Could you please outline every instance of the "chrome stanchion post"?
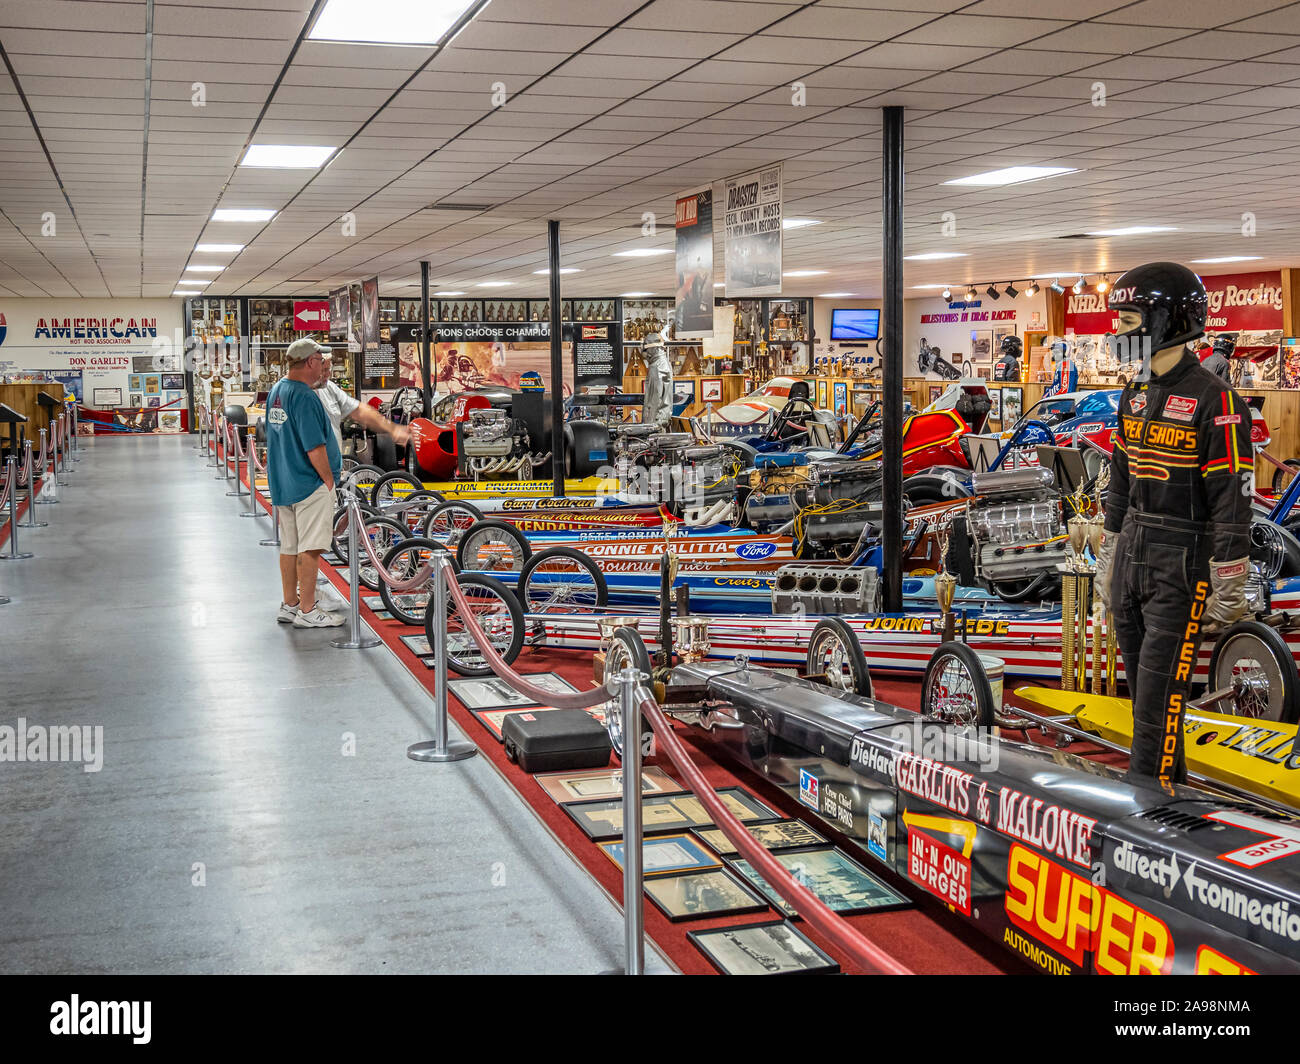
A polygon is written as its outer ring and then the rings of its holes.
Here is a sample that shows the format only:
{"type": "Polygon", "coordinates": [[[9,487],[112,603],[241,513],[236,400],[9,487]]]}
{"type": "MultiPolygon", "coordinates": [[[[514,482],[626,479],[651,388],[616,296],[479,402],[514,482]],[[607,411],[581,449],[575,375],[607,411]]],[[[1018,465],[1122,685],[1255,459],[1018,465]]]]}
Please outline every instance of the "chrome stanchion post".
{"type": "Polygon", "coordinates": [[[430,607],[434,611],[435,703],[434,739],[416,743],[408,747],[407,755],[410,759],[422,762],[443,763],[465,760],[476,755],[478,749],[470,742],[448,740],[447,689],[448,652],[447,648],[448,562],[445,551],[433,552],[433,599],[430,607]]]}
{"type": "Polygon", "coordinates": [[[273,524],[273,536],[269,538],[259,541],[259,545],[266,546],[277,547],[281,545],[278,527],[278,507],[273,505],[271,511],[271,516],[273,524]]]}
{"type": "Polygon", "coordinates": [[[636,689],[643,679],[642,673],[629,665],[618,674],[623,742],[622,762],[624,869],[623,886],[626,950],[626,975],[644,975],[644,904],[642,888],[643,838],[641,778],[640,710],[636,698],[636,689]]]}
{"type": "Polygon", "coordinates": [[[78,462],[82,460],[78,438],[79,434],[78,430],[79,426],[78,411],[77,404],[75,402],[67,404],[67,415],[70,434],[70,443],[69,447],[73,462],[78,462]]]}
{"type": "Polygon", "coordinates": [[[21,526],[27,528],[47,527],[47,522],[39,522],[35,520],[37,495],[35,469],[33,461],[33,452],[31,440],[25,440],[24,445],[24,467],[26,471],[28,511],[27,512],[27,520],[21,526]]]}
{"type": "Polygon", "coordinates": [[[71,472],[68,467],[67,418],[66,413],[59,415],[55,435],[57,447],[55,454],[55,482],[61,484],[67,484],[67,478],[71,472]],[[63,479],[59,479],[61,475],[63,479]]]}
{"type": "Polygon", "coordinates": [[[218,473],[214,479],[228,479],[228,448],[227,423],[223,416],[217,423],[217,433],[216,456],[218,468],[218,473]]]}
{"type": "Polygon", "coordinates": [[[230,426],[232,448],[234,456],[234,470],[235,490],[226,492],[226,496],[242,496],[241,456],[242,450],[240,439],[240,425],[230,426]]]}
{"type": "Polygon", "coordinates": [[[9,536],[10,552],[6,555],[0,555],[0,559],[7,560],[29,559],[34,556],[29,552],[19,552],[17,548],[18,529],[17,514],[17,467],[15,457],[11,454],[7,459],[7,477],[9,501],[9,536]]]}
{"type": "Polygon", "coordinates": [[[382,641],[372,636],[362,637],[359,612],[360,604],[360,581],[359,577],[361,544],[360,539],[364,533],[360,527],[361,521],[359,507],[354,496],[349,502],[349,583],[350,599],[349,622],[349,637],[332,640],[331,646],[341,649],[366,649],[380,645],[382,641]]]}
{"type": "Polygon", "coordinates": [[[216,453],[216,417],[212,411],[207,411],[207,433],[206,448],[207,460],[206,464],[210,469],[218,464],[216,453]]]}
{"type": "MultiPolygon", "coordinates": [[[[36,501],[41,505],[57,504],[61,501],[58,497],[58,486],[57,477],[49,481],[49,486],[42,493],[43,497],[36,501]]],[[[43,473],[49,466],[49,455],[47,435],[47,430],[43,428],[39,430],[41,444],[39,466],[43,473]]]]}

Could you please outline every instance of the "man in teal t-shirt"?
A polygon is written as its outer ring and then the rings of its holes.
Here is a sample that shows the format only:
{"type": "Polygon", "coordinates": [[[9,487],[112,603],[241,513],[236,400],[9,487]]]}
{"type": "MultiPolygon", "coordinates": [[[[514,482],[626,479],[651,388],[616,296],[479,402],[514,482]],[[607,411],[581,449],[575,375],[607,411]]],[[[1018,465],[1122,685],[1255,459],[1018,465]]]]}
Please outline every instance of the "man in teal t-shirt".
{"type": "Polygon", "coordinates": [[[271,498],[278,511],[280,530],[280,568],[284,595],[276,620],[302,628],[341,626],[345,618],[317,607],[315,600],[319,558],[331,543],[336,481],[341,468],[341,454],[333,429],[314,389],[324,373],[323,364],[331,349],[307,338],[293,342],[286,351],[287,373],[270,392],[266,407],[267,469],[271,498]]]}

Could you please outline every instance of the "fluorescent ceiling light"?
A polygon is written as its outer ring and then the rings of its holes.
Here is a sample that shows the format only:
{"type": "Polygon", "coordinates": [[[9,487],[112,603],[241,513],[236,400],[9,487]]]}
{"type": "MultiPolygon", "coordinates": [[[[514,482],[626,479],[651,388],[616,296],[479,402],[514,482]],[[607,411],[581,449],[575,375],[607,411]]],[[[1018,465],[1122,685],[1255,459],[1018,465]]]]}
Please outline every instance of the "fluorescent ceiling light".
{"type": "Polygon", "coordinates": [[[1087,236],[1121,236],[1176,231],[1176,227],[1156,226],[1132,226],[1128,227],[1088,232],[1087,236]]]}
{"type": "Polygon", "coordinates": [[[220,209],[213,210],[212,221],[243,222],[254,222],[267,221],[276,215],[276,210],[266,209],[220,209]]]}
{"type": "Polygon", "coordinates": [[[437,44],[472,5],[475,0],[329,0],[307,36],[312,40],[346,42],[369,44],[419,45],[428,46],[437,44]]]}
{"type": "Polygon", "coordinates": [[[823,275],[829,272],[825,270],[795,270],[783,272],[782,277],[803,277],[823,275]]]}
{"type": "Polygon", "coordinates": [[[212,273],[221,272],[225,267],[217,265],[188,265],[184,268],[186,272],[205,273],[212,273]]]}
{"type": "Polygon", "coordinates": [[[317,169],[338,149],[334,147],[295,145],[251,145],[239,165],[251,167],[299,169],[317,169]]]}
{"type": "Polygon", "coordinates": [[[511,286],[514,282],[504,281],[489,281],[487,282],[480,282],[475,287],[495,288],[511,286]]]}
{"type": "Polygon", "coordinates": [[[843,298],[856,297],[856,293],[846,292],[821,293],[817,298],[843,298]]]}
{"type": "Polygon", "coordinates": [[[201,293],[191,290],[177,290],[173,292],[173,296],[186,297],[192,297],[201,293]]]}
{"type": "Polygon", "coordinates": [[[721,282],[715,282],[713,286],[715,288],[725,288],[725,283],[721,282]]]}
{"type": "Polygon", "coordinates": [[[207,280],[194,280],[182,279],[175,283],[178,287],[183,286],[197,288],[208,287],[212,282],[207,280]]]}
{"type": "Polygon", "coordinates": [[[674,250],[666,248],[636,248],[613,253],[614,257],[647,257],[674,254],[674,250]]]}
{"type": "Polygon", "coordinates": [[[620,298],[645,298],[654,295],[650,292],[626,292],[621,294],[620,298]]]}
{"type": "Polygon", "coordinates": [[[246,246],[243,244],[212,244],[202,243],[197,245],[195,250],[201,253],[235,253],[240,251],[246,246]]]}
{"type": "Polygon", "coordinates": [[[444,297],[462,296],[466,293],[463,291],[436,291],[432,295],[444,297]]]}
{"type": "Polygon", "coordinates": [[[785,217],[782,222],[782,229],[789,230],[822,224],[821,220],[804,218],[793,218],[785,217]]]}
{"type": "Polygon", "coordinates": [[[1212,264],[1227,263],[1245,261],[1255,261],[1261,259],[1263,256],[1255,256],[1238,255],[1234,256],[1227,256],[1190,260],[1194,263],[1199,264],[1212,264]]]}
{"type": "Polygon", "coordinates": [[[954,252],[931,252],[904,256],[904,260],[915,261],[921,261],[940,260],[961,257],[966,257],[966,253],[954,252]]]}
{"type": "Polygon", "coordinates": [[[1067,173],[1076,172],[1078,168],[1041,166],[1016,166],[969,176],[944,182],[949,185],[986,186],[997,186],[1036,180],[1067,173]]]}
{"type": "MultiPolygon", "coordinates": [[[[559,271],[561,275],[577,273],[583,271],[579,268],[566,267],[562,267],[559,271]]],[[[550,271],[548,267],[540,270],[533,271],[535,275],[549,275],[550,271]]]]}

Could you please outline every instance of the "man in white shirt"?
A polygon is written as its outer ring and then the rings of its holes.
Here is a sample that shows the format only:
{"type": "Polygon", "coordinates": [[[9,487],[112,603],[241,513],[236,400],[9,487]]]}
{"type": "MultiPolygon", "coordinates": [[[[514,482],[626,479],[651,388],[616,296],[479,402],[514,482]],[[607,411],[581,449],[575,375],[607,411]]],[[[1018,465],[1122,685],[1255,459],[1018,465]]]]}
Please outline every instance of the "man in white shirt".
{"type": "Polygon", "coordinates": [[[341,452],[342,448],[341,423],[349,418],[376,433],[390,435],[398,446],[404,446],[409,442],[410,430],[409,426],[395,424],[372,407],[361,403],[354,397],[347,394],[330,379],[331,367],[329,360],[322,360],[323,366],[319,383],[315,385],[316,392],[334,429],[341,452]]]}

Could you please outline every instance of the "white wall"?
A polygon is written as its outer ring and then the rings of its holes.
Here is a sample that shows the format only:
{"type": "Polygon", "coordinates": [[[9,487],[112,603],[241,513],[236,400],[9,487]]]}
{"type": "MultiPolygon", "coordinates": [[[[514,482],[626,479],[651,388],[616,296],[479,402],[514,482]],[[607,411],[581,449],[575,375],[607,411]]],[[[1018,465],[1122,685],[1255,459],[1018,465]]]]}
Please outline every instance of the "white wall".
{"type": "Polygon", "coordinates": [[[175,356],[179,370],[183,339],[183,301],[150,299],[0,299],[0,315],[3,319],[4,334],[0,341],[0,375],[46,371],[82,373],[82,400],[93,407],[96,388],[102,396],[120,389],[122,406],[129,402],[129,384],[132,373],[157,373],[169,366],[157,361],[159,355],[175,356]]]}
{"type": "MultiPolygon", "coordinates": [[[[905,300],[904,343],[903,358],[905,376],[919,376],[917,362],[920,340],[924,337],[931,346],[937,346],[943,357],[960,368],[963,361],[970,357],[972,331],[990,331],[996,327],[1014,326],[1017,335],[1023,338],[1027,329],[1042,329],[1046,327],[1046,297],[1042,291],[1031,299],[1021,295],[1012,300],[1004,295],[994,302],[982,293],[969,306],[954,307],[940,297],[905,300]],[[937,315],[955,319],[951,321],[924,321],[924,317],[937,315]],[[1014,311],[1014,317],[993,319],[993,315],[1003,315],[1014,311]]],[[[938,374],[929,374],[930,379],[938,379],[938,374]]]]}

